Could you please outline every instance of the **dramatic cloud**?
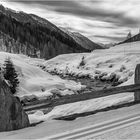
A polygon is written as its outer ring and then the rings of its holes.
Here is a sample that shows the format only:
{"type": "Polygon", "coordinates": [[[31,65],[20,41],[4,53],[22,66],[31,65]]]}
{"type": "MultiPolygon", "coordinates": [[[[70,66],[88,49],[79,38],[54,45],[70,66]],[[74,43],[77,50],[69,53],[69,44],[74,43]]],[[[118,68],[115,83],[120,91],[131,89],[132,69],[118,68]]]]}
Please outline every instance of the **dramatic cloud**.
{"type": "Polygon", "coordinates": [[[117,42],[122,40],[127,34],[130,29],[134,33],[136,33],[139,29],[140,21],[139,16],[140,18],[140,1],[138,0],[81,0],[83,1],[77,0],[49,0],[42,1],[26,0],[6,0],[4,3],[4,0],[1,3],[10,8],[12,8],[16,10],[20,10],[24,11],[28,13],[33,13],[45,18],[52,22],[58,26],[64,27],[67,28],[72,31],[79,32],[88,37],[92,40],[96,42],[101,42],[105,43],[112,42],[117,42]]]}

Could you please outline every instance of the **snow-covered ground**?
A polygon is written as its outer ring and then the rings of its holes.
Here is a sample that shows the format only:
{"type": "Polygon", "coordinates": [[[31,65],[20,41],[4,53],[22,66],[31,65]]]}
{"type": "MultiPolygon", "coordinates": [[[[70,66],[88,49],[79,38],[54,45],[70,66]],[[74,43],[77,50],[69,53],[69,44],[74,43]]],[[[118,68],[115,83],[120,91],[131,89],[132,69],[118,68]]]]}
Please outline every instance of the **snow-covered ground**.
{"type": "Polygon", "coordinates": [[[43,60],[30,58],[24,55],[12,54],[4,52],[0,52],[0,64],[2,68],[3,66],[3,64],[6,58],[10,57],[12,61],[19,76],[18,79],[19,77],[20,82],[17,94],[19,97],[28,96],[36,95],[39,99],[42,98],[47,98],[52,95],[52,90],[58,90],[63,94],[74,94],[74,92],[72,91],[79,90],[82,88],[82,87],[80,83],[77,83],[73,81],[64,80],[60,78],[57,76],[53,76],[37,67],[36,65],[42,64],[45,61],[43,60]]]}
{"type": "MultiPolygon", "coordinates": [[[[47,70],[52,72],[54,71],[63,74],[71,73],[71,74],[81,76],[85,75],[89,75],[93,78],[97,76],[104,75],[100,78],[109,79],[114,73],[118,79],[118,80],[124,82],[120,85],[132,84],[134,81],[134,72],[136,64],[140,62],[140,54],[139,56],[140,48],[140,42],[136,42],[134,43],[123,44],[112,48],[103,50],[97,50],[91,53],[67,54],[61,55],[47,61],[39,59],[30,58],[23,55],[12,54],[1,52],[0,55],[1,59],[0,63],[3,63],[5,57],[10,56],[19,74],[20,81],[20,85],[19,89],[18,96],[33,95],[44,98],[53,95],[51,91],[60,90],[62,95],[69,94],[74,94],[73,90],[81,90],[81,84],[73,81],[63,80],[57,76],[53,76],[42,70],[35,65],[45,65],[47,70]],[[79,65],[83,56],[85,57],[84,61],[86,65],[79,67],[79,65]]],[[[120,104],[124,102],[130,102],[134,100],[134,96],[133,93],[124,93],[120,94],[87,101],[70,104],[60,106],[56,107],[49,113],[44,115],[42,112],[38,112],[29,116],[31,122],[37,122],[35,121],[45,120],[58,116],[70,115],[71,114],[97,110],[100,109],[117,104],[120,104]]]]}
{"type": "MultiPolygon", "coordinates": [[[[65,74],[69,73],[70,74],[79,76],[88,75],[92,77],[90,78],[100,77],[103,79],[108,80],[114,74],[122,84],[120,85],[125,85],[134,83],[134,73],[135,67],[140,61],[140,42],[133,43],[123,44],[112,48],[104,50],[97,50],[91,53],[71,54],[67,54],[58,56],[50,60],[46,61],[38,59],[29,58],[23,55],[17,55],[0,52],[0,63],[2,64],[6,56],[10,56],[15,65],[18,72],[20,76],[19,77],[21,82],[18,94],[20,96],[29,95],[34,94],[38,96],[48,96],[53,93],[49,92],[53,89],[58,89],[62,91],[68,91],[63,94],[69,94],[71,90],[78,90],[82,87],[80,84],[73,81],[62,80],[62,79],[56,76],[53,76],[45,72],[35,65],[45,65],[47,71],[53,72],[54,71],[58,73],[65,74]],[[79,66],[84,55],[84,61],[85,65],[79,66]]],[[[126,102],[130,102],[134,100],[134,93],[122,93],[124,94],[119,94],[85,101],[71,104],[63,105],[55,107],[52,111],[47,114],[43,114],[40,110],[33,114],[29,115],[30,122],[36,122],[42,120],[48,122],[51,118],[61,116],[84,112],[91,111],[126,102]]],[[[40,126],[44,127],[45,123],[40,126]]],[[[23,130],[23,135],[25,135],[24,132],[23,130]]]]}
{"type": "Polygon", "coordinates": [[[134,72],[136,64],[140,63],[140,42],[133,42],[135,43],[131,43],[119,45],[111,48],[110,49],[96,50],[91,53],[71,54],[67,54],[58,56],[50,60],[45,62],[44,65],[46,66],[46,70],[53,72],[53,71],[58,73],[69,74],[79,76],[88,75],[92,78],[100,77],[103,80],[109,80],[114,74],[118,81],[118,82],[127,84],[132,83],[133,83],[133,80],[134,72]],[[84,55],[84,61],[85,65],[81,66],[79,66],[82,60],[82,59],[84,55]]]}
{"type": "Polygon", "coordinates": [[[32,114],[29,115],[29,119],[31,123],[33,123],[41,121],[46,121],[50,119],[62,116],[65,116],[77,113],[81,113],[90,111],[99,110],[110,106],[117,105],[124,103],[132,102],[134,99],[133,93],[122,93],[124,94],[119,94],[111,96],[104,97],[96,99],[89,100],[75,103],[63,105],[55,107],[52,111],[47,114],[43,114],[43,112],[41,111],[37,111],[36,113],[32,114]]]}
{"type": "MultiPolygon", "coordinates": [[[[131,106],[105,112],[101,112],[93,115],[79,118],[73,121],[66,121],[48,120],[43,123],[38,125],[35,127],[31,127],[15,131],[7,132],[1,132],[0,135],[0,139],[4,140],[11,139],[13,140],[18,139],[18,140],[25,139],[43,140],[47,140],[49,136],[50,136],[54,137],[55,135],[64,133],[69,132],[71,133],[72,131],[81,129],[86,127],[96,126],[100,124],[105,124],[105,122],[111,122],[115,120],[119,120],[119,119],[128,117],[134,115],[139,114],[140,110],[139,111],[140,105],[140,104],[132,106],[131,106]]],[[[97,138],[98,140],[101,139],[116,140],[121,139],[121,140],[125,138],[128,139],[140,139],[140,123],[137,122],[137,124],[135,123],[134,122],[133,127],[130,128],[130,126],[127,127],[127,131],[123,129],[119,130],[119,133],[113,133],[109,132],[107,136],[97,138]],[[110,135],[111,133],[111,139],[109,135],[110,135]]],[[[39,117],[39,113],[38,111],[38,115],[39,117]]],[[[95,138],[90,138],[93,139],[95,138]]]]}
{"type": "MultiPolygon", "coordinates": [[[[136,42],[132,43],[124,44],[108,49],[104,50],[97,50],[91,53],[71,54],[67,54],[58,56],[52,59],[45,62],[44,65],[46,66],[46,70],[52,72],[54,71],[61,74],[67,74],[67,73],[80,76],[86,75],[90,75],[93,79],[96,76],[104,75],[101,77],[107,80],[114,74],[118,77],[118,81],[122,81],[122,84],[118,86],[132,84],[134,83],[134,71],[136,66],[140,61],[140,42],[136,42]],[[85,64],[83,67],[79,67],[79,65],[81,61],[83,56],[85,56],[85,64]]],[[[134,93],[122,93],[124,94],[119,94],[105,97],[97,99],[93,99],[88,101],[80,102],[66,105],[55,107],[51,112],[46,115],[35,114],[31,115],[30,118],[33,118],[32,122],[34,122],[36,118],[40,120],[45,120],[49,118],[49,117],[60,116],[68,115],[76,113],[80,113],[90,111],[101,109],[110,106],[123,103],[130,102],[134,100],[134,93]]]]}
{"type": "MultiPolygon", "coordinates": [[[[67,74],[67,73],[75,75],[89,75],[93,78],[96,76],[104,75],[103,76],[104,79],[108,79],[114,74],[118,77],[118,81],[120,81],[123,83],[119,86],[123,85],[132,84],[134,83],[134,73],[135,67],[140,61],[140,54],[139,56],[140,48],[140,42],[136,42],[132,43],[124,44],[108,49],[104,50],[98,50],[91,53],[71,54],[67,54],[58,56],[54,58],[43,63],[46,67],[46,70],[53,72],[54,71],[63,74],[67,74]],[[85,57],[85,64],[83,67],[79,67],[79,65],[81,61],[83,56],[85,57]]],[[[32,123],[33,122],[41,120],[46,120],[51,117],[61,116],[68,115],[76,113],[80,113],[90,111],[96,110],[108,107],[113,105],[120,104],[133,101],[134,99],[134,93],[122,93],[124,94],[119,94],[100,98],[98,99],[94,99],[82,102],[73,103],[73,104],[64,105],[56,107],[49,113],[45,115],[44,115],[40,112],[38,112],[29,116],[32,123]]]]}

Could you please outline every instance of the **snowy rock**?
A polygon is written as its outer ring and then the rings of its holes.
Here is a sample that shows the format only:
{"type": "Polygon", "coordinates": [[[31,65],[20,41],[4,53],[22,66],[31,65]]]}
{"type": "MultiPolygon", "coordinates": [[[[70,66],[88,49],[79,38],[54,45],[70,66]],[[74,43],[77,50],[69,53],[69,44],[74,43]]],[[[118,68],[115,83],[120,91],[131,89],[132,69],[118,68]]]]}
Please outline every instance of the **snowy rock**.
{"type": "Polygon", "coordinates": [[[61,97],[61,93],[62,94],[59,89],[54,89],[50,91],[52,93],[55,98],[60,97],[61,97]]]}
{"type": "Polygon", "coordinates": [[[54,97],[61,97],[67,95],[79,94],[78,93],[77,91],[73,91],[68,89],[62,90],[57,89],[53,89],[52,91],[51,89],[51,93],[52,93],[54,97]]]}
{"type": "Polygon", "coordinates": [[[76,93],[77,94],[76,90],[75,92],[71,90],[67,90],[69,89],[62,91],[61,92],[63,96],[66,95],[72,95],[76,93]]]}
{"type": "Polygon", "coordinates": [[[24,96],[20,98],[21,101],[28,100],[26,101],[30,101],[29,102],[38,100],[37,96],[33,95],[28,95],[30,96],[24,96]]]}
{"type": "Polygon", "coordinates": [[[29,126],[29,122],[27,114],[23,111],[22,107],[18,99],[19,98],[14,97],[11,92],[8,86],[4,81],[0,79],[0,131],[6,131],[15,130],[27,127],[29,126]]]}

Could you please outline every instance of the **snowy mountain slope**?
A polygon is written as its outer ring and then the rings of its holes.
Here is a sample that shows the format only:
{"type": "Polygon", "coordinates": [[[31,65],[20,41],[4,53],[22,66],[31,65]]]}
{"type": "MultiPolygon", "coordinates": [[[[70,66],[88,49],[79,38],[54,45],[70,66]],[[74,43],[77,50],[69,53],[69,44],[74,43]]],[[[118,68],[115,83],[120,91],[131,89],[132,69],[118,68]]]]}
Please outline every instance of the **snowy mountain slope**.
{"type": "Polygon", "coordinates": [[[102,49],[105,47],[101,47],[101,45],[95,43],[86,37],[81,34],[77,32],[71,32],[69,31],[65,28],[59,28],[61,29],[66,33],[70,35],[74,40],[84,48],[85,48],[92,51],[96,49],[102,49]]]}
{"type": "Polygon", "coordinates": [[[133,83],[134,76],[134,72],[136,64],[140,63],[140,55],[139,57],[140,49],[140,42],[135,42],[131,43],[119,45],[118,45],[112,48],[104,50],[95,50],[94,52],[90,53],[71,54],[58,56],[50,60],[45,62],[44,65],[46,66],[46,70],[51,72],[53,71],[57,73],[69,74],[74,75],[81,77],[86,75],[94,79],[99,79],[104,81],[111,80],[113,76],[117,81],[118,84],[125,83],[125,84],[129,83],[133,83]],[[84,65],[80,67],[80,64],[83,58],[84,55],[84,65]]]}
{"type": "Polygon", "coordinates": [[[17,93],[18,96],[21,97],[25,96],[35,95],[40,98],[47,98],[47,97],[52,95],[51,90],[58,89],[63,92],[65,91],[65,92],[73,94],[75,93],[71,91],[73,90],[77,90],[81,89],[82,86],[80,84],[73,81],[62,80],[62,79],[57,76],[53,76],[43,71],[35,65],[41,64],[45,61],[43,60],[30,58],[24,55],[13,54],[4,52],[0,52],[0,63],[1,67],[4,62],[5,58],[10,57],[14,64],[16,69],[19,76],[18,77],[20,81],[19,89],[17,93]]]}

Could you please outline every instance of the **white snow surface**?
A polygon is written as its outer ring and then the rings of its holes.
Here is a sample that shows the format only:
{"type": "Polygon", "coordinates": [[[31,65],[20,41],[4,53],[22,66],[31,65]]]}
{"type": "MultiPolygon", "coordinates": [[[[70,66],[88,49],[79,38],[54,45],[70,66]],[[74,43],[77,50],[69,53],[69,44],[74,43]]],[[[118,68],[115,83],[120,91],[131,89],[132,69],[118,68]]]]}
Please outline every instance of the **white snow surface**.
{"type": "Polygon", "coordinates": [[[33,123],[41,121],[46,121],[50,119],[55,118],[62,116],[65,116],[77,113],[81,113],[90,111],[99,110],[110,106],[117,105],[124,103],[132,102],[134,100],[134,96],[133,93],[122,93],[124,94],[119,94],[111,96],[108,96],[96,99],[89,100],[75,103],[68,104],[55,107],[52,111],[47,114],[43,114],[43,112],[42,111],[38,111],[33,114],[30,114],[29,117],[30,122],[33,123]]]}
{"type": "MultiPolygon", "coordinates": [[[[101,50],[97,50],[91,53],[68,54],[61,55],[54,58],[43,63],[46,67],[46,70],[52,72],[54,71],[58,73],[65,74],[69,73],[75,75],[90,75],[92,79],[93,78],[97,75],[105,74],[104,78],[109,79],[111,75],[112,74],[116,74],[117,78],[122,81],[122,84],[118,86],[133,84],[134,82],[134,73],[136,65],[140,62],[140,42],[133,42],[135,43],[131,43],[119,45],[109,49],[101,50]],[[85,56],[85,65],[84,67],[78,68],[83,56],[85,56]]],[[[120,94],[104,97],[102,98],[89,100],[61,106],[55,107],[51,112],[46,115],[42,115],[38,117],[37,118],[37,114],[32,114],[29,119],[32,120],[31,117],[36,118],[40,120],[45,120],[51,117],[70,115],[70,114],[79,113],[96,110],[105,108],[113,105],[120,104],[133,101],[134,99],[134,93],[122,93],[124,94],[120,94]]],[[[34,123],[35,119],[33,119],[34,123]]]]}
{"type": "MultiPolygon", "coordinates": [[[[135,43],[131,43],[119,45],[109,49],[101,50],[97,50],[91,53],[70,54],[66,54],[58,56],[52,59],[45,62],[44,65],[46,66],[46,70],[53,72],[54,71],[63,74],[69,73],[73,73],[73,75],[85,75],[89,74],[93,79],[95,75],[100,75],[104,73],[106,73],[107,74],[103,77],[107,79],[110,78],[111,73],[112,74],[116,74],[117,77],[118,75],[118,79],[122,81],[122,84],[118,86],[133,84],[134,82],[134,71],[136,66],[140,61],[140,42],[133,42],[135,43]],[[81,61],[83,56],[85,56],[85,66],[80,68],[78,68],[79,64],[81,61]]],[[[31,114],[33,115],[29,116],[31,121],[35,122],[35,118],[37,118],[37,120],[46,120],[46,119],[55,117],[68,115],[76,113],[80,113],[90,111],[92,111],[105,108],[113,105],[120,104],[133,101],[134,99],[134,93],[122,93],[124,94],[119,94],[100,98],[96,99],[89,100],[66,105],[59,106],[54,108],[51,112],[45,115],[31,114]]]]}
{"type": "Polygon", "coordinates": [[[97,50],[96,50],[91,53],[68,54],[58,56],[50,60],[45,62],[44,65],[46,66],[46,70],[52,72],[54,71],[60,74],[62,73],[65,74],[70,74],[80,76],[88,75],[92,78],[94,78],[97,76],[101,76],[102,74],[102,79],[106,80],[110,78],[112,74],[115,74],[119,81],[126,85],[127,84],[133,83],[134,76],[134,72],[136,64],[140,63],[140,42],[132,42],[134,43],[129,43],[118,45],[109,49],[97,50]],[[79,67],[79,65],[83,56],[85,57],[84,61],[86,65],[79,67]]]}
{"type": "MultiPolygon", "coordinates": [[[[0,63],[3,63],[5,57],[10,55],[15,65],[17,70],[21,74],[20,79],[22,83],[19,90],[19,97],[28,94],[33,94],[41,96],[45,95],[45,96],[50,94],[49,90],[56,89],[66,89],[63,95],[67,94],[69,87],[77,90],[81,88],[81,85],[76,83],[72,81],[63,80],[56,76],[52,76],[34,65],[39,64],[44,64],[47,70],[51,72],[56,71],[54,72],[65,74],[69,73],[80,76],[89,74],[93,79],[97,75],[104,74],[104,78],[109,79],[111,74],[117,74],[119,81],[120,79],[123,83],[119,86],[123,85],[134,84],[134,72],[136,64],[140,63],[140,42],[133,42],[135,43],[122,44],[109,49],[101,50],[97,50],[91,53],[71,54],[66,54],[58,56],[52,59],[47,61],[36,59],[32,59],[22,55],[17,55],[5,53],[0,53],[0,63]],[[85,56],[85,65],[82,67],[78,67],[81,61],[83,56],[85,56]],[[45,90],[44,95],[41,90],[42,86],[45,90]]],[[[110,106],[123,103],[130,102],[134,100],[134,93],[122,93],[124,94],[110,95],[112,96],[103,97],[98,99],[94,99],[76,103],[58,106],[56,107],[50,112],[48,114],[44,114],[42,111],[38,111],[33,114],[30,114],[29,117],[31,123],[36,122],[43,120],[44,121],[48,121],[52,118],[71,114],[97,110],[110,106]]],[[[32,128],[29,129],[39,129],[43,127],[46,128],[45,123],[44,123],[38,127],[32,128]]],[[[26,135],[26,131],[22,130],[22,135],[26,135]]],[[[38,135],[38,137],[42,137],[41,131],[38,135]]],[[[7,134],[9,135],[14,133],[12,132],[7,134]]],[[[15,133],[19,133],[16,130],[15,133]]],[[[62,123],[64,122],[59,122],[62,123]]]]}
{"type": "MultiPolygon", "coordinates": [[[[76,90],[80,90],[82,86],[81,84],[70,80],[64,80],[60,78],[57,76],[53,76],[46,72],[45,72],[40,68],[35,65],[40,64],[41,64],[45,61],[44,60],[38,59],[30,58],[24,55],[18,54],[13,54],[4,52],[0,52],[0,64],[2,68],[4,62],[6,58],[10,57],[13,63],[18,74],[18,78],[20,81],[19,87],[18,89],[17,96],[21,97],[25,96],[29,96],[36,95],[39,99],[42,98],[47,98],[47,97],[52,95],[51,90],[57,89],[58,90],[62,91],[62,94],[65,90],[67,92],[69,91],[72,95],[72,91],[76,90]]],[[[73,93],[74,95],[74,92],[73,93]]]]}

